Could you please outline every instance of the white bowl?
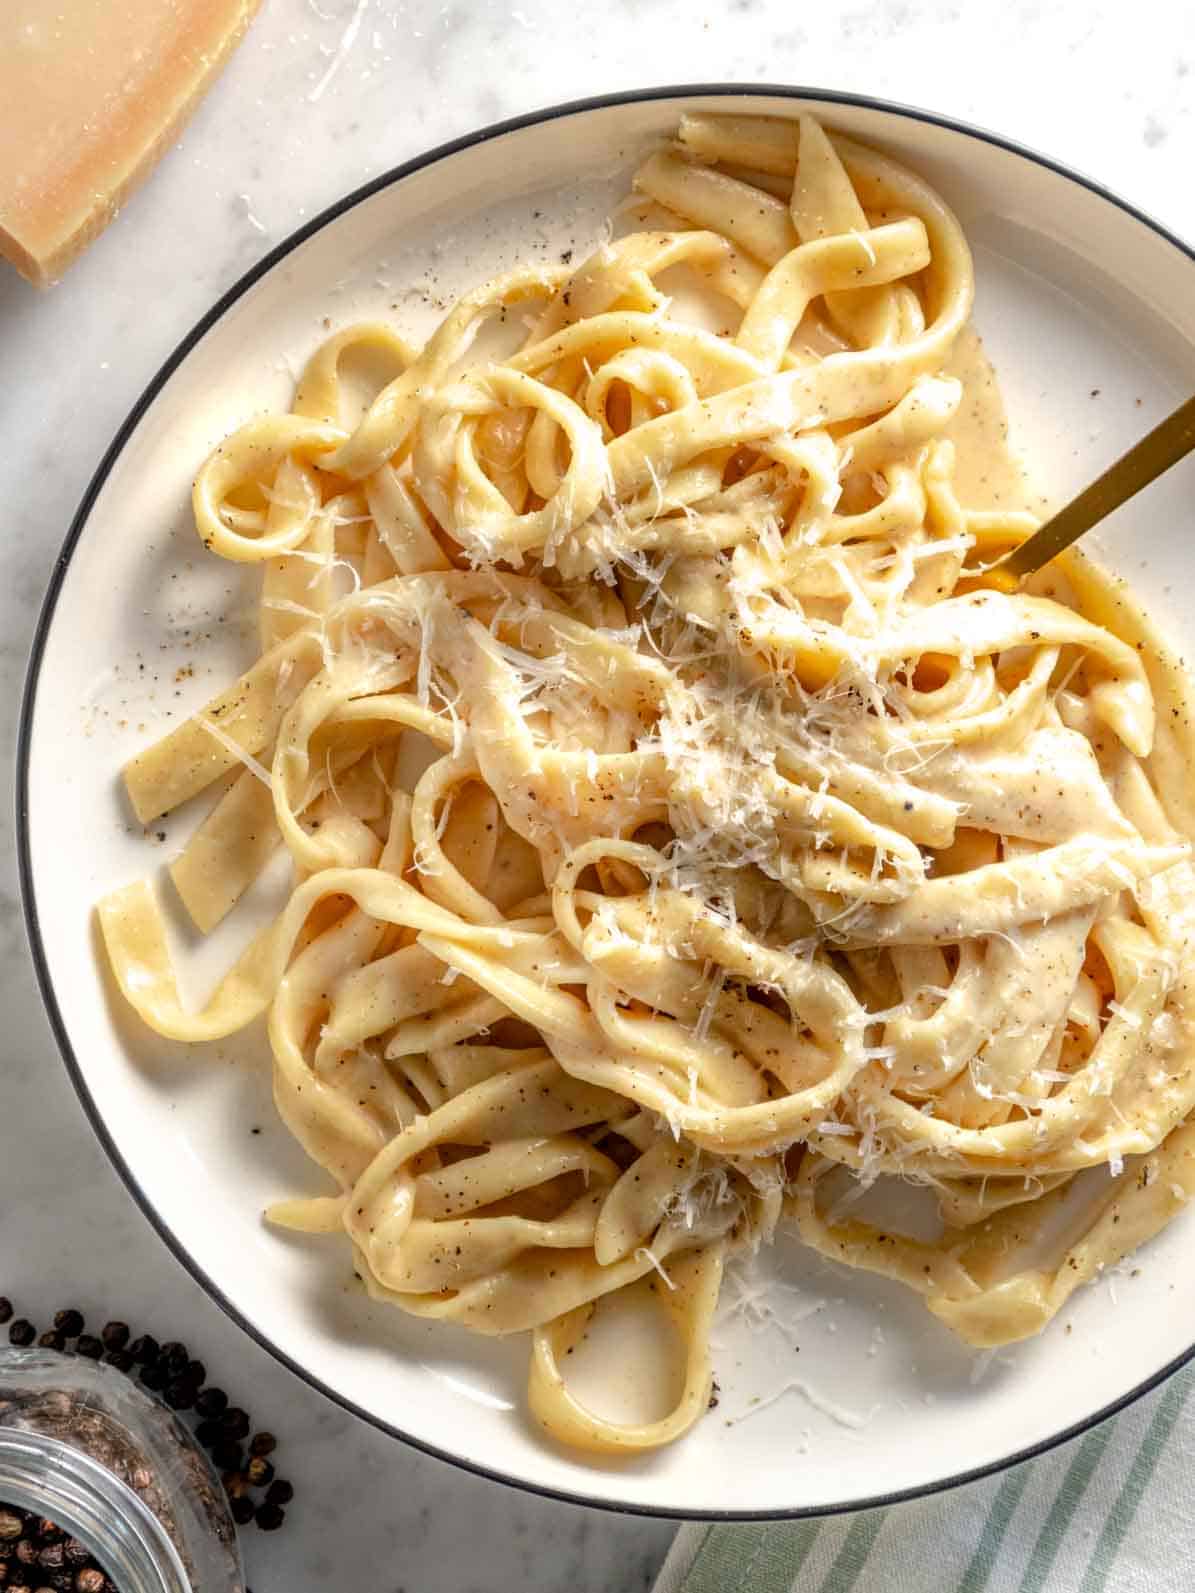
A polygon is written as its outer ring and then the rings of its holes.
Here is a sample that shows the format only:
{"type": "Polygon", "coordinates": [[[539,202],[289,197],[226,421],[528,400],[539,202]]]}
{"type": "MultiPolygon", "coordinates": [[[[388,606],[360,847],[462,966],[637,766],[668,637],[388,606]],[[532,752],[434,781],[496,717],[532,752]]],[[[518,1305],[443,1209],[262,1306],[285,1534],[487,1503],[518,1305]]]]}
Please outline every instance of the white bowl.
{"type": "MultiPolygon", "coordinates": [[[[102,893],[164,863],[195,822],[187,813],[142,834],[119,792],[119,766],[248,662],[249,576],[203,558],[188,517],[189,479],[209,448],[254,412],[287,402],[294,372],[331,323],[386,312],[414,333],[431,327],[447,299],[534,249],[549,259],[590,244],[641,152],[693,108],[787,114],[809,105],[831,124],[892,150],[936,184],[961,215],[977,258],[979,327],[1002,380],[1015,431],[1055,499],[1084,483],[1195,385],[1195,262],[1183,245],[1099,187],[994,137],[919,113],[814,91],[706,89],[645,92],[563,107],[481,132],[410,163],[349,196],[274,251],[204,317],[158,374],[113,443],[86,495],[57,566],[34,645],[20,738],[20,850],[30,937],[46,1004],[69,1070],[104,1146],[155,1226],[203,1286],[257,1340],[334,1400],[410,1442],[486,1474],[577,1501],[680,1516],[780,1516],[860,1507],[947,1486],[1024,1457],[1070,1435],[1143,1392],[1191,1355],[1195,1304],[1195,1224],[1179,1220],[1117,1276],[1084,1290],[1038,1341],[978,1360],[897,1286],[825,1263],[783,1241],[759,1265],[785,1329],[727,1315],[715,1340],[720,1403],[685,1440],[644,1460],[602,1465],[546,1445],[523,1415],[526,1344],[487,1341],[368,1303],[354,1281],[344,1241],[288,1237],[264,1226],[260,1210],[279,1195],[323,1188],[318,1175],[274,1118],[264,1037],[186,1052],[140,1030],[114,999],[97,957],[91,906],[102,893]]],[[[1195,647],[1188,518],[1195,473],[1179,467],[1106,525],[1106,556],[1154,606],[1180,647],[1195,647]]],[[[229,959],[228,935],[190,958],[194,991],[229,959]]],[[[634,1357],[608,1353],[606,1378],[618,1394],[634,1357]]]]}

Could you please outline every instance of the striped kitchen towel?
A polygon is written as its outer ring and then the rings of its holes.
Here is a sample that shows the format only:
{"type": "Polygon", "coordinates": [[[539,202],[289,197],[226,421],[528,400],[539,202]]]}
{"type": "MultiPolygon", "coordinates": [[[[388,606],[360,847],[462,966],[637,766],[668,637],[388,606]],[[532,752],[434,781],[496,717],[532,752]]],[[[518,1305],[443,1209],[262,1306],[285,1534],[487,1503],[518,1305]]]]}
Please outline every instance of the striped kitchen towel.
{"type": "Polygon", "coordinates": [[[1105,1593],[1189,1593],[1195,1586],[1195,1403],[1183,1419],[1195,1379],[1189,1367],[1118,1416],[1058,1449],[1002,1474],[929,1498],[852,1515],[755,1525],[690,1524],[680,1528],[654,1593],[1105,1593]]]}

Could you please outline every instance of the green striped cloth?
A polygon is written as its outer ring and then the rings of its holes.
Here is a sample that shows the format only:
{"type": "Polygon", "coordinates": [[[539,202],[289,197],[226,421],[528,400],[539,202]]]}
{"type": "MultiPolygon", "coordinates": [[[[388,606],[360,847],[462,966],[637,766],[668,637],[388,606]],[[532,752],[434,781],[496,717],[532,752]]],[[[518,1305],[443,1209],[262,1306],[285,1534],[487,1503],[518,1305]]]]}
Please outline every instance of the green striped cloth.
{"type": "Polygon", "coordinates": [[[1125,1412],[1055,1451],[997,1476],[922,1500],[850,1515],[757,1525],[687,1524],[679,1530],[654,1593],[1104,1593],[1188,1593],[1195,1585],[1195,1541],[1191,1529],[1195,1488],[1195,1405],[1189,1421],[1181,1419],[1195,1380],[1195,1370],[1185,1369],[1125,1412]]]}

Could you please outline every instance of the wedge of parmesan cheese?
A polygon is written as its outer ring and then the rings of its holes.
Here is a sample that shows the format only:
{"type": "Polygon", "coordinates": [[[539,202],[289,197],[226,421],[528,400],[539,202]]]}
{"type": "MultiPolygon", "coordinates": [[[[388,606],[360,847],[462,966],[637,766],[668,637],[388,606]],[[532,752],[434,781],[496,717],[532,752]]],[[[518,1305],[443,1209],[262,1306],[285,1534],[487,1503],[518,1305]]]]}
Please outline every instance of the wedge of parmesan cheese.
{"type": "Polygon", "coordinates": [[[169,144],[247,26],[259,0],[3,0],[0,10],[0,253],[38,286],[52,283],[86,244],[108,224],[131,189],[169,144]]]}

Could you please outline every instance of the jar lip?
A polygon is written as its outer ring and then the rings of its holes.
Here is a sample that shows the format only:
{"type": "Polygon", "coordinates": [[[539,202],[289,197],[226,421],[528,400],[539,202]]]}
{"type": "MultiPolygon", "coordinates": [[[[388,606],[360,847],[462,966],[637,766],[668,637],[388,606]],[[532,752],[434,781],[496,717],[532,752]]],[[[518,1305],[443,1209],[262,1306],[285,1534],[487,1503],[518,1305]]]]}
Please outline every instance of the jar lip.
{"type": "Polygon", "coordinates": [[[177,1551],[157,1518],[133,1489],[93,1458],[53,1435],[17,1428],[0,1428],[0,1500],[45,1516],[80,1540],[106,1567],[122,1593],[194,1593],[177,1551]]]}

